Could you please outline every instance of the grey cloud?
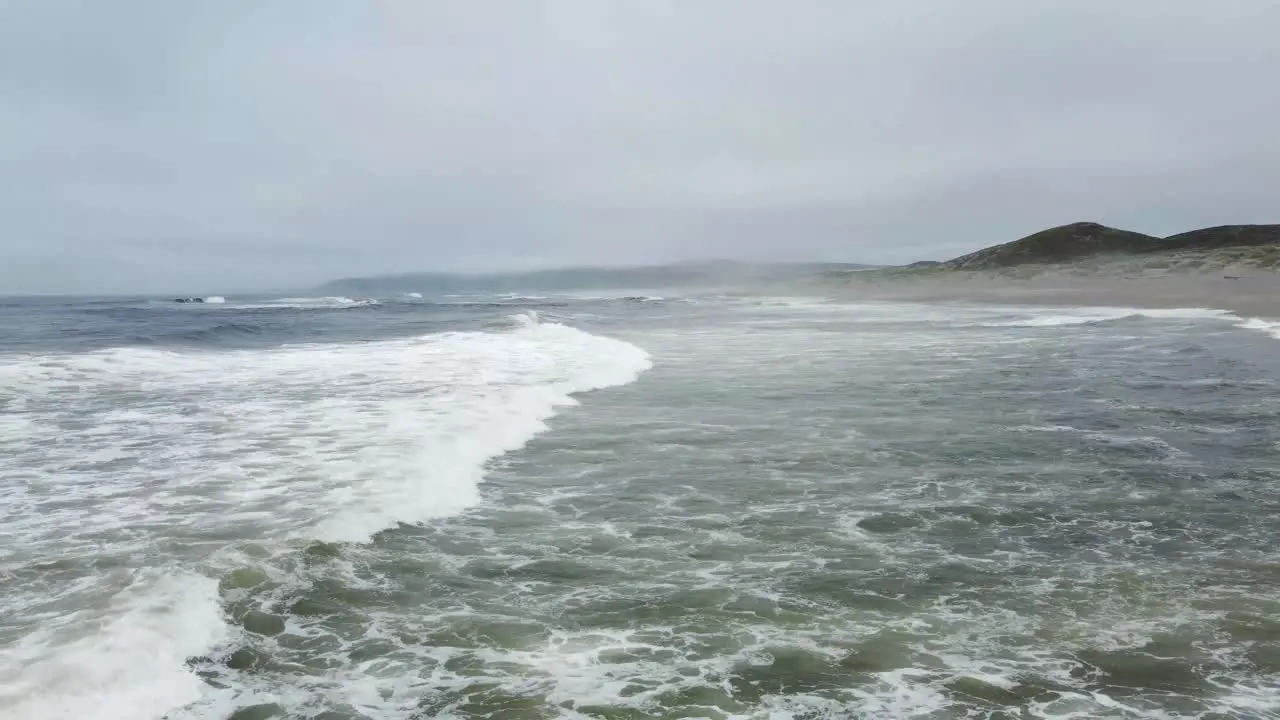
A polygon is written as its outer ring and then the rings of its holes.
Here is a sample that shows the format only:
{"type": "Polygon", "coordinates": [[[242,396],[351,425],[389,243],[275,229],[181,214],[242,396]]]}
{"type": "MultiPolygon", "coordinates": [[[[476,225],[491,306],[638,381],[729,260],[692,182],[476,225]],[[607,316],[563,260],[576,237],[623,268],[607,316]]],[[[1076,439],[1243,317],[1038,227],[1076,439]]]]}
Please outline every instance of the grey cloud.
{"type": "Polygon", "coordinates": [[[420,270],[518,268],[568,263],[625,263],[717,257],[895,262],[951,255],[1061,222],[1087,218],[1157,233],[1216,223],[1273,221],[1280,186],[1280,95],[1272,89],[1280,64],[1271,36],[1280,23],[1280,5],[1262,0],[1136,2],[806,0],[789,4],[744,0],[555,0],[497,3],[320,0],[306,3],[0,0],[0,292],[184,290],[303,284],[354,273],[420,270]]]}

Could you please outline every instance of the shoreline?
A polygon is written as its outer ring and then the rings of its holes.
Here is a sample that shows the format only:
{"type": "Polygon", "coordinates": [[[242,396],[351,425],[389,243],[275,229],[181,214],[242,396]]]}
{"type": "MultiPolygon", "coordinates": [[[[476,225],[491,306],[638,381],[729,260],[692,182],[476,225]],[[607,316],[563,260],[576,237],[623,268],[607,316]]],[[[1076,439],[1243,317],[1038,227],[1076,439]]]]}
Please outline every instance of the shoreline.
{"type": "Polygon", "coordinates": [[[1020,279],[979,271],[948,271],[904,277],[874,277],[852,278],[846,283],[823,282],[818,286],[840,301],[959,302],[980,304],[1035,305],[1051,307],[1130,307],[1138,309],[1198,308],[1227,311],[1243,318],[1280,319],[1280,273],[1265,271],[1233,275],[1223,273],[1179,272],[1158,275],[1121,277],[1093,275],[1073,275],[1058,270],[1020,279]]]}

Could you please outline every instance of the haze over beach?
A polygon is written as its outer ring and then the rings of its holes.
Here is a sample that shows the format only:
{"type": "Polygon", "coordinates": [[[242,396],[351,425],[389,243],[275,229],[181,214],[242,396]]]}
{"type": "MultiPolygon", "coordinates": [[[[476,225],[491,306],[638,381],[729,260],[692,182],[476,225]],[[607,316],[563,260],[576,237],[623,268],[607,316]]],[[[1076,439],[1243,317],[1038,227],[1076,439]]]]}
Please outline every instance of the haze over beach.
{"type": "Polygon", "coordinates": [[[1277,2],[1106,2],[630,1],[201,3],[0,0],[0,647],[0,720],[678,720],[1119,718],[1249,720],[1280,717],[1280,127],[1277,2]]]}

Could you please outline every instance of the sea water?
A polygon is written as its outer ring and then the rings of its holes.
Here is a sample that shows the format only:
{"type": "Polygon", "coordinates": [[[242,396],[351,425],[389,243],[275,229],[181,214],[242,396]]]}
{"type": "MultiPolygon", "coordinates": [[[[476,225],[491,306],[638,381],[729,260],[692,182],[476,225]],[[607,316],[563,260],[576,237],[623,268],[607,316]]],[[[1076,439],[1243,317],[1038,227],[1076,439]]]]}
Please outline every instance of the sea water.
{"type": "Polygon", "coordinates": [[[1280,715],[1280,326],[1216,311],[893,304],[698,294],[421,297],[416,292],[389,298],[234,298],[181,306],[163,299],[56,298],[0,301],[0,717],[7,718],[684,718],[1266,718],[1280,715]]]}

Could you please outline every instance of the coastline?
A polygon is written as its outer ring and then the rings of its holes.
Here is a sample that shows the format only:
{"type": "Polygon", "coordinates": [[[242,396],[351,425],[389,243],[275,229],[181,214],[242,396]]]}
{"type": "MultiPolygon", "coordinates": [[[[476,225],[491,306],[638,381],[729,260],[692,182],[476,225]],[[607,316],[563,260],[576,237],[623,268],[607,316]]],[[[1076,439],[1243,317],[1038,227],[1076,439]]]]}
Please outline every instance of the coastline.
{"type": "Polygon", "coordinates": [[[1157,309],[1198,308],[1228,311],[1243,318],[1280,319],[1280,272],[1253,270],[1234,272],[1172,272],[1148,275],[1118,276],[1099,274],[1075,273],[1068,267],[1021,277],[985,271],[940,271],[889,276],[868,274],[859,278],[849,277],[846,282],[825,282],[821,285],[839,300],[919,302],[957,302],[987,304],[1098,307],[1127,307],[1157,309]]]}

